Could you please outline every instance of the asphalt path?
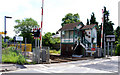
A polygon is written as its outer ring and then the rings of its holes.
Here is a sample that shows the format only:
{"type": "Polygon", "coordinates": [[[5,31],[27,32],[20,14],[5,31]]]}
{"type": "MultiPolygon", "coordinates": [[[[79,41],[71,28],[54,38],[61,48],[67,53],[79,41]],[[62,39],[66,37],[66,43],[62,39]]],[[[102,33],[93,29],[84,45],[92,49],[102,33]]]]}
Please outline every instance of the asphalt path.
{"type": "Polygon", "coordinates": [[[116,73],[120,72],[120,71],[117,71],[120,69],[118,69],[120,65],[120,60],[118,60],[120,57],[116,56],[112,56],[114,57],[104,58],[99,58],[87,60],[82,60],[69,62],[59,63],[49,64],[45,64],[29,65],[23,65],[27,68],[17,70],[15,71],[5,72],[8,73],[116,73]]]}

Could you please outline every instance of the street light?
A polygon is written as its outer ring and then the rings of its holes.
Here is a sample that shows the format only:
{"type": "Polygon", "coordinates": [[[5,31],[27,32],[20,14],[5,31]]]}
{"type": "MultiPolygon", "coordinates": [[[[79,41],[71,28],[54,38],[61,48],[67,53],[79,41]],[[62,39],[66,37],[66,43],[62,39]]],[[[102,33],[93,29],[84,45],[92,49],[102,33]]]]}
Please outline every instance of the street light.
{"type": "Polygon", "coordinates": [[[4,22],[5,25],[4,28],[5,26],[4,30],[5,36],[4,41],[6,44],[6,32],[7,34],[6,27],[6,18],[11,18],[13,17],[5,16],[4,19],[5,24],[4,22]]]}

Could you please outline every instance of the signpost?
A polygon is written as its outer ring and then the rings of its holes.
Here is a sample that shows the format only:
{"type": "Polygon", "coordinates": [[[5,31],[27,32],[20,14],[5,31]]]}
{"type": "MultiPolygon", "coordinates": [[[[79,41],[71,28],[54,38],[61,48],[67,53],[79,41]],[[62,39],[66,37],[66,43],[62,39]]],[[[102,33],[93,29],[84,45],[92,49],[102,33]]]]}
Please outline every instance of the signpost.
{"type": "Polygon", "coordinates": [[[23,37],[20,36],[16,36],[15,39],[17,41],[21,41],[19,42],[23,41],[23,37]]]}
{"type": "MultiPolygon", "coordinates": [[[[23,37],[21,36],[17,36],[13,39],[15,39],[15,41],[20,41],[20,51],[22,54],[21,43],[23,41],[23,37]]],[[[14,44],[15,46],[15,43],[14,44]]],[[[17,49],[17,48],[16,47],[16,49],[17,49]]]]}
{"type": "Polygon", "coordinates": [[[27,38],[25,38],[25,52],[24,53],[25,61],[26,63],[26,48],[27,38]]]}
{"type": "Polygon", "coordinates": [[[106,35],[106,41],[108,44],[108,49],[107,54],[109,57],[109,52],[110,46],[109,48],[111,42],[111,57],[112,55],[113,43],[114,41],[115,43],[115,35],[106,35]]]}

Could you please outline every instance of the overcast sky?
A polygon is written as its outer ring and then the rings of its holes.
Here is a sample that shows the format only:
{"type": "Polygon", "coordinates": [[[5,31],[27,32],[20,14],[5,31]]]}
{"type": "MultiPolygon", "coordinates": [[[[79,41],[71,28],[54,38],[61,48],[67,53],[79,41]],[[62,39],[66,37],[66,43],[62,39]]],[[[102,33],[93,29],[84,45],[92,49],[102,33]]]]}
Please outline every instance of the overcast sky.
{"type": "MultiPolygon", "coordinates": [[[[105,5],[108,11],[109,9],[110,15],[110,20],[115,24],[114,27],[115,29],[118,25],[118,1],[120,0],[44,0],[44,12],[43,33],[50,32],[55,32],[59,29],[61,28],[62,19],[67,13],[71,13],[76,14],[77,12],[80,16],[80,19],[85,25],[87,21],[87,17],[89,20],[93,11],[95,14],[96,19],[101,25],[102,19],[102,10],[105,5]]],[[[13,18],[11,19],[7,19],[7,35],[11,37],[13,37],[15,34],[13,30],[14,30],[14,25],[16,25],[15,20],[18,19],[22,20],[23,19],[28,18],[32,18],[37,21],[40,26],[41,22],[41,12],[42,0],[0,0],[0,31],[4,31],[4,16],[10,16],[13,18]]]]}

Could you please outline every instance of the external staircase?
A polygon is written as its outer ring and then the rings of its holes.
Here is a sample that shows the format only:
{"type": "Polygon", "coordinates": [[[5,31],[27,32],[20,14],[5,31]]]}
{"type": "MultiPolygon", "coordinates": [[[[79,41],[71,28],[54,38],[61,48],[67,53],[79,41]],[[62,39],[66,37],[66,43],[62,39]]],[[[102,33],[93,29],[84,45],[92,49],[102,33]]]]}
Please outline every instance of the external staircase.
{"type": "Polygon", "coordinates": [[[92,53],[97,51],[91,51],[91,44],[88,40],[84,39],[83,41],[79,40],[81,41],[77,41],[77,44],[74,48],[74,52],[77,48],[79,44],[80,45],[85,49],[86,55],[87,57],[89,52],[92,57],[92,53]]]}

